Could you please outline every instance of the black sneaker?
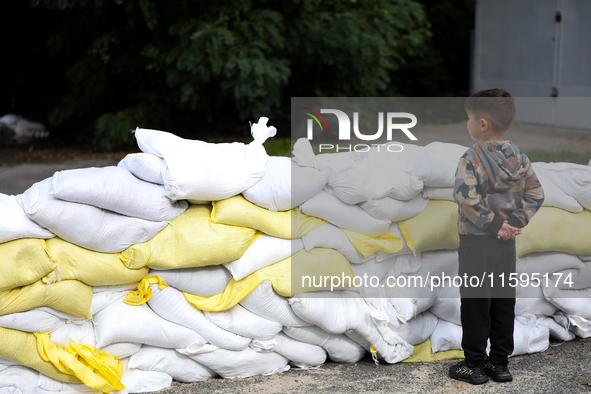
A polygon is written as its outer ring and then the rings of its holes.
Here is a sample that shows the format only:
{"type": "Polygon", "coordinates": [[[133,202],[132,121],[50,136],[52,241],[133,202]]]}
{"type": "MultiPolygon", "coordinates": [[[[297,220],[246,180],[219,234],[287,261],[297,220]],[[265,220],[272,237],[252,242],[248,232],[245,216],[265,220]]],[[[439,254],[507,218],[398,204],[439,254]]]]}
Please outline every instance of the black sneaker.
{"type": "Polygon", "coordinates": [[[487,358],[483,364],[483,369],[486,374],[491,377],[494,381],[499,382],[508,382],[513,380],[512,374],[510,372],[507,365],[498,365],[494,364],[487,358]]]}
{"type": "Polygon", "coordinates": [[[468,366],[466,360],[462,360],[462,361],[450,367],[449,372],[449,376],[454,379],[470,383],[474,385],[482,384],[488,382],[488,376],[484,372],[481,366],[476,367],[472,368],[468,366]]]}

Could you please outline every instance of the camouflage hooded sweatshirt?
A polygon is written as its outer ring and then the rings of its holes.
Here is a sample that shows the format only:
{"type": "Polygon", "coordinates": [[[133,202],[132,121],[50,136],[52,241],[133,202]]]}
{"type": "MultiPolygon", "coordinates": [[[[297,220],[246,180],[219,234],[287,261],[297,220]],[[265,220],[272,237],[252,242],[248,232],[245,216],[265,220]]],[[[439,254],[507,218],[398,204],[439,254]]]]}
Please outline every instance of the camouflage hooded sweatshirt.
{"type": "MultiPolygon", "coordinates": [[[[542,205],[544,199],[544,195],[542,187],[527,156],[523,153],[510,140],[489,142],[479,141],[462,156],[457,169],[454,187],[454,198],[459,206],[458,229],[462,243],[467,242],[466,235],[492,235],[489,241],[497,241],[496,236],[506,219],[510,225],[520,228],[525,226],[542,205]]],[[[481,236],[477,238],[484,240],[481,236]]]]}

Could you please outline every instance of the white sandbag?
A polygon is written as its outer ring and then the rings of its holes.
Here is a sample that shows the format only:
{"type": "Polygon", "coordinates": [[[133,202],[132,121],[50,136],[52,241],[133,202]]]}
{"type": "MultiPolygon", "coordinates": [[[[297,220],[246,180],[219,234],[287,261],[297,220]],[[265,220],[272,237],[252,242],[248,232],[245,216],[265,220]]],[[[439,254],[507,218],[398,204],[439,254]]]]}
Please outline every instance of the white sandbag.
{"type": "Polygon", "coordinates": [[[390,264],[390,268],[386,274],[391,276],[396,277],[402,274],[411,274],[417,272],[421,268],[421,264],[420,255],[407,254],[405,255],[395,255],[386,259],[381,262],[385,264],[388,263],[390,264]]]}
{"type": "Polygon", "coordinates": [[[37,307],[39,308],[34,308],[34,310],[38,310],[46,312],[66,321],[67,322],[72,322],[77,321],[81,322],[86,320],[86,318],[78,316],[52,308],[53,307],[37,307]]]}
{"type": "Polygon", "coordinates": [[[461,302],[459,288],[452,285],[438,288],[436,291],[436,298],[433,304],[428,310],[440,319],[446,320],[456,324],[461,324],[460,316],[461,316],[460,310],[461,302]]]}
{"type": "Polygon", "coordinates": [[[217,326],[227,331],[249,338],[260,340],[269,340],[279,333],[283,327],[280,323],[263,318],[247,310],[239,304],[225,311],[219,312],[210,312],[204,311],[204,316],[217,326]]]}
{"type": "Polygon", "coordinates": [[[536,174],[545,170],[550,182],[556,186],[566,194],[576,199],[578,203],[588,210],[591,210],[591,167],[572,163],[533,163],[536,174]]]}
{"type": "Polygon", "coordinates": [[[558,309],[557,307],[545,299],[542,285],[538,286],[534,283],[530,282],[527,286],[518,286],[515,288],[516,292],[515,315],[524,315],[533,314],[539,316],[551,316],[555,314],[558,309]]]}
{"type": "Polygon", "coordinates": [[[169,286],[162,289],[156,284],[150,286],[152,293],[147,303],[153,311],[161,317],[166,320],[180,325],[200,334],[205,340],[218,347],[230,350],[241,350],[246,348],[252,339],[224,330],[207,319],[201,311],[188,302],[181,291],[169,286]]]}
{"type": "Polygon", "coordinates": [[[80,324],[79,322],[65,324],[51,333],[49,337],[52,342],[61,347],[64,348],[71,344],[82,344],[94,347],[96,347],[96,338],[93,321],[90,319],[80,324]]]}
{"type": "Polygon", "coordinates": [[[531,315],[525,316],[516,316],[514,328],[514,349],[512,353],[509,357],[525,354],[530,354],[545,351],[549,346],[549,338],[550,334],[548,328],[537,324],[537,320],[535,316],[531,315]]]}
{"type": "Polygon", "coordinates": [[[553,279],[556,279],[556,284],[559,289],[572,290],[581,290],[591,288],[591,264],[586,263],[584,267],[579,270],[569,270],[557,271],[557,273],[561,273],[563,276],[553,275],[553,279]]]}
{"type": "Polygon", "coordinates": [[[452,350],[461,350],[462,330],[462,326],[443,320],[439,319],[436,327],[430,338],[431,346],[433,352],[452,350]]]}
{"type": "Polygon", "coordinates": [[[26,394],[37,393],[37,384],[39,376],[39,372],[29,368],[15,365],[0,370],[0,394],[26,394]]]}
{"type": "MultiPolygon", "coordinates": [[[[429,285],[431,282],[430,277],[436,276],[440,278],[444,278],[444,282],[447,286],[452,278],[458,275],[458,250],[440,250],[438,251],[430,251],[421,253],[418,257],[420,264],[420,268],[416,271],[414,273],[426,279],[429,278],[429,285]]],[[[400,256],[396,261],[408,258],[411,259],[415,256],[400,256]]],[[[437,281],[434,282],[436,285],[437,281]]]]}
{"type": "Polygon", "coordinates": [[[49,333],[54,331],[66,324],[66,320],[60,318],[39,308],[35,308],[28,311],[4,315],[0,316],[0,327],[9,328],[26,332],[32,332],[49,333]]]}
{"type": "Polygon", "coordinates": [[[274,338],[267,340],[253,340],[249,346],[254,350],[258,352],[276,352],[282,355],[295,365],[299,367],[313,367],[322,365],[326,360],[326,352],[322,347],[299,341],[292,338],[282,333],[278,333],[274,338]]]}
{"type": "Polygon", "coordinates": [[[405,220],[417,215],[423,211],[427,205],[428,201],[424,197],[419,194],[411,199],[406,201],[394,199],[390,197],[386,197],[379,199],[373,199],[359,204],[362,209],[373,217],[380,219],[386,219],[395,222],[405,220]]]}
{"type": "Polygon", "coordinates": [[[327,182],[328,176],[328,172],[323,172],[311,167],[300,167],[288,157],[270,157],[264,169],[262,179],[251,187],[242,193],[247,200],[257,205],[272,211],[286,211],[300,205],[304,202],[318,193],[324,186],[327,182]]]}
{"type": "Polygon", "coordinates": [[[138,352],[142,347],[142,343],[124,342],[119,342],[105,346],[101,350],[119,359],[124,359],[129,357],[138,352]]]}
{"type": "Polygon", "coordinates": [[[75,384],[62,382],[52,378],[48,377],[41,373],[38,373],[37,389],[36,394],[53,394],[51,393],[70,394],[84,393],[95,394],[101,394],[101,392],[93,389],[83,384],[75,384]]]}
{"type": "Polygon", "coordinates": [[[367,352],[363,347],[356,342],[341,334],[330,334],[319,327],[314,326],[308,327],[284,327],[283,332],[288,336],[299,341],[319,346],[326,350],[330,359],[336,362],[347,363],[353,363],[362,359],[367,352]]]}
{"type": "Polygon", "coordinates": [[[581,269],[586,265],[575,255],[557,252],[537,252],[535,253],[530,253],[517,259],[516,264],[516,271],[518,275],[525,274],[531,279],[537,276],[542,282],[546,279],[541,277],[545,274],[549,274],[549,279],[556,280],[558,276],[554,276],[553,273],[564,270],[571,269],[581,269]],[[534,276],[531,274],[537,274],[534,276]]]}
{"type": "MultiPolygon", "coordinates": [[[[416,345],[422,343],[432,335],[437,325],[438,319],[435,315],[428,311],[427,311],[404,323],[400,322],[395,315],[390,315],[389,327],[407,342],[412,345],[416,345]]],[[[392,309],[391,304],[387,303],[392,309]]]]}
{"type": "Polygon", "coordinates": [[[171,286],[185,292],[203,297],[208,297],[222,293],[233,276],[221,265],[216,266],[211,266],[192,268],[164,270],[150,270],[149,275],[156,275],[162,278],[171,286]]]}
{"type": "Polygon", "coordinates": [[[188,208],[188,203],[184,201],[173,202],[165,196],[165,187],[138,179],[125,169],[113,166],[100,168],[87,168],[59,171],[54,174],[52,181],[53,186],[52,195],[57,198],[62,200],[90,205],[118,213],[127,216],[158,222],[174,220],[188,208]]]}
{"type": "Polygon", "coordinates": [[[167,349],[144,345],[140,351],[130,357],[128,364],[129,368],[138,369],[146,371],[154,371],[163,372],[171,376],[175,380],[181,382],[192,382],[205,381],[212,377],[217,376],[217,374],[208,368],[198,363],[192,359],[172,349],[167,349]]]}
{"type": "Polygon", "coordinates": [[[309,251],[317,247],[335,249],[345,256],[350,263],[359,264],[367,260],[352,244],[345,233],[339,228],[329,223],[326,223],[311,231],[303,237],[301,239],[304,248],[309,251]]]}
{"type": "Polygon", "coordinates": [[[95,323],[95,329],[97,336],[97,348],[101,349],[110,344],[121,342],[132,342],[167,348],[183,348],[196,343],[201,344],[206,343],[201,335],[187,328],[165,320],[152,311],[148,305],[144,304],[137,306],[128,305],[121,301],[117,301],[99,312],[93,319],[95,323]]]}
{"type": "MultiPolygon", "coordinates": [[[[222,349],[215,350],[215,351],[197,355],[189,355],[190,358],[209,368],[224,378],[247,377],[261,375],[269,375],[282,372],[289,370],[288,359],[275,352],[261,353],[255,351],[248,347],[240,351],[234,351],[222,349]]],[[[182,353],[184,350],[176,350],[182,353]]]]}
{"type": "Polygon", "coordinates": [[[432,292],[429,287],[426,288],[414,285],[420,283],[422,279],[412,274],[400,274],[394,275],[392,268],[385,277],[380,282],[379,288],[383,291],[387,300],[394,308],[397,317],[402,323],[406,323],[431,307],[434,303],[436,299],[436,292],[432,292]]]}
{"type": "MultiPolygon", "coordinates": [[[[350,265],[355,275],[362,278],[366,277],[369,278],[376,277],[380,280],[385,277],[388,272],[391,268],[392,264],[392,260],[387,260],[379,262],[374,258],[361,264],[356,264],[350,265]]],[[[367,278],[368,284],[368,286],[371,286],[370,281],[372,280],[367,278]]],[[[353,289],[350,290],[354,291],[353,289]]]]}
{"type": "Polygon", "coordinates": [[[88,249],[106,253],[119,253],[135,243],[142,243],[152,238],[168,224],[164,222],[155,222],[129,217],[88,205],[59,200],[50,194],[52,189],[51,178],[45,180],[35,184],[24,193],[22,199],[23,207],[28,217],[67,241],[88,249]]]}
{"type": "Polygon", "coordinates": [[[581,290],[563,290],[558,288],[552,280],[548,280],[548,285],[545,283],[542,284],[543,292],[546,300],[568,315],[575,315],[586,319],[591,320],[591,289],[581,290]]]}
{"type": "Polygon", "coordinates": [[[113,392],[111,394],[127,394],[138,393],[155,392],[170,387],[172,383],[172,377],[166,373],[153,371],[145,371],[137,369],[125,369],[125,370],[121,379],[121,383],[125,386],[125,389],[113,392]]]}
{"type": "Polygon", "coordinates": [[[127,170],[140,180],[162,185],[164,184],[163,175],[166,169],[166,166],[164,160],[154,155],[146,153],[136,153],[127,155],[116,165],[119,167],[127,170]]]}
{"type": "Polygon", "coordinates": [[[91,316],[94,316],[102,310],[112,304],[125,298],[129,292],[127,291],[119,291],[115,292],[109,291],[102,291],[104,292],[93,293],[91,304],[90,308],[91,316]]]}
{"type": "Polygon", "coordinates": [[[357,205],[351,205],[339,200],[339,198],[331,195],[325,191],[322,191],[310,199],[300,206],[301,211],[305,214],[323,219],[341,228],[350,230],[372,236],[378,236],[382,235],[390,228],[391,221],[375,218],[367,213],[357,205]]]}
{"type": "Polygon", "coordinates": [[[423,199],[430,200],[440,200],[455,201],[453,193],[454,187],[432,187],[426,186],[421,193],[423,199]]]}
{"type": "Polygon", "coordinates": [[[342,201],[349,204],[355,204],[371,200],[380,199],[387,196],[401,200],[409,200],[420,193],[423,184],[417,177],[405,170],[397,152],[389,152],[385,149],[372,149],[368,152],[346,152],[331,154],[322,154],[315,156],[308,140],[301,138],[294,145],[293,160],[301,166],[313,167],[323,171],[329,171],[328,183],[334,190],[336,196],[342,201]]]}
{"type": "Polygon", "coordinates": [[[574,328],[574,332],[576,336],[582,338],[586,338],[591,337],[591,321],[579,316],[572,315],[565,316],[572,325],[571,329],[574,328]]]}
{"type": "Polygon", "coordinates": [[[288,300],[276,294],[269,280],[263,280],[254,290],[241,300],[239,304],[249,311],[257,315],[272,321],[276,321],[285,327],[304,327],[312,325],[298,317],[291,308],[288,300]]]}
{"type": "Polygon", "coordinates": [[[459,161],[462,155],[470,148],[452,143],[433,142],[424,147],[416,146],[418,145],[394,142],[403,146],[403,150],[397,154],[400,159],[404,163],[404,167],[415,175],[423,182],[425,186],[438,187],[453,187],[455,180],[455,173],[459,161]]]}
{"type": "Polygon", "coordinates": [[[557,175],[552,171],[540,165],[542,163],[533,163],[533,168],[538,179],[543,188],[544,196],[543,206],[548,206],[560,208],[575,213],[581,212],[583,208],[579,202],[573,197],[565,193],[554,181],[557,175]]]}
{"type": "Polygon", "coordinates": [[[338,198],[349,204],[354,204],[389,197],[405,201],[419,195],[424,183],[412,173],[406,170],[397,152],[389,152],[384,149],[373,149],[368,152],[353,152],[349,155],[339,157],[344,160],[330,162],[331,170],[329,174],[328,183],[335,191],[338,198]]]}
{"type": "Polygon", "coordinates": [[[414,347],[406,342],[397,334],[387,327],[388,319],[387,315],[379,316],[371,310],[367,303],[349,291],[340,291],[338,292],[316,292],[312,295],[306,294],[298,295],[289,299],[292,308],[297,315],[304,320],[315,325],[332,334],[341,334],[353,331],[374,347],[387,363],[395,363],[403,360],[412,354],[414,347]],[[375,325],[379,318],[385,324],[375,325]]]}
{"type": "Polygon", "coordinates": [[[227,263],[222,264],[232,275],[236,281],[238,281],[258,270],[283,260],[302,249],[303,245],[301,239],[292,240],[273,237],[262,233],[249,247],[240,259],[227,263]]]}
{"type": "Polygon", "coordinates": [[[164,177],[164,184],[169,198],[174,201],[185,199],[190,199],[210,201],[225,199],[241,193],[256,184],[262,177],[265,165],[269,158],[262,145],[268,137],[275,136],[276,128],[266,126],[267,118],[260,118],[258,124],[253,125],[251,131],[255,140],[247,145],[238,142],[213,144],[201,141],[184,139],[167,132],[144,129],[136,129],[135,134],[138,145],[143,152],[153,154],[164,159],[166,166],[164,177]]]}
{"type": "Polygon", "coordinates": [[[556,315],[547,317],[537,318],[537,325],[549,328],[550,336],[555,339],[562,341],[569,341],[575,339],[575,334],[569,330],[567,325],[569,321],[564,316],[556,315]]]}
{"type": "Polygon", "coordinates": [[[27,238],[41,238],[45,239],[55,237],[52,232],[33,221],[27,216],[20,203],[21,196],[8,195],[0,193],[0,216],[2,220],[0,223],[0,243],[2,243],[18,239],[27,238]]]}

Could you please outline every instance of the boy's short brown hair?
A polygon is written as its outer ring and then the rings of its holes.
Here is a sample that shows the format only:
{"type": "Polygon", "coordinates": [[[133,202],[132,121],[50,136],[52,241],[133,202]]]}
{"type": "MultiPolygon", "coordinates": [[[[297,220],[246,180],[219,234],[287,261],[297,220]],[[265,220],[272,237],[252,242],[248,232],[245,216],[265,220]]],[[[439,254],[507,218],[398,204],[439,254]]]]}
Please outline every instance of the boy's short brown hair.
{"type": "Polygon", "coordinates": [[[516,114],[515,99],[512,94],[502,89],[495,88],[491,89],[481,90],[474,93],[465,101],[464,106],[465,110],[471,112],[477,116],[485,118],[491,122],[493,131],[504,132],[509,128],[516,114]]]}

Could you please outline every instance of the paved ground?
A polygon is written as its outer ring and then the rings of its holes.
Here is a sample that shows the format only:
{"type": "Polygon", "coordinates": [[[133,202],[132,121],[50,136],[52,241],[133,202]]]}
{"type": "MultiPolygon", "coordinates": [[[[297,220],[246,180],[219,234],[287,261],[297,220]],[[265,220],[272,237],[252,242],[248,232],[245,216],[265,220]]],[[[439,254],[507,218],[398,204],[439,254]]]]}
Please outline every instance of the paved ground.
{"type": "Polygon", "coordinates": [[[591,339],[566,342],[561,345],[549,348],[547,352],[515,357],[510,360],[510,368],[514,376],[514,381],[509,383],[499,383],[492,381],[480,386],[474,386],[448,378],[447,373],[449,366],[458,361],[453,360],[430,363],[402,363],[391,365],[383,363],[377,368],[369,357],[355,364],[326,363],[323,367],[324,371],[302,371],[292,370],[271,376],[260,376],[248,378],[223,379],[217,378],[202,382],[190,384],[175,383],[170,388],[157,392],[163,394],[217,393],[221,394],[242,393],[260,394],[265,393],[519,393],[523,394],[544,393],[591,393],[591,386],[582,383],[587,381],[591,382],[591,339]]]}
{"type": "MultiPolygon", "coordinates": [[[[571,341],[549,349],[545,352],[517,357],[511,360],[510,366],[516,378],[510,383],[490,382],[482,386],[474,386],[464,383],[453,381],[447,377],[448,368],[454,361],[443,361],[432,363],[400,364],[390,365],[383,363],[377,369],[369,357],[356,364],[345,364],[327,363],[322,371],[291,371],[273,376],[260,376],[242,379],[211,379],[206,382],[187,384],[176,383],[171,387],[159,393],[166,394],[199,393],[303,393],[316,392],[349,393],[369,392],[378,393],[579,393],[591,393],[591,386],[583,383],[591,381],[591,339],[571,341]]],[[[508,138],[518,144],[522,150],[537,149],[555,152],[566,151],[585,153],[591,152],[591,130],[565,129],[526,125],[514,125],[508,138]]],[[[70,168],[115,165],[118,160],[100,158],[89,160],[65,160],[49,163],[18,163],[0,168],[0,193],[9,194],[21,193],[34,183],[52,175],[56,171],[70,168]]],[[[451,142],[467,146],[472,144],[465,127],[465,123],[413,129],[421,145],[436,141],[451,142]]]]}

